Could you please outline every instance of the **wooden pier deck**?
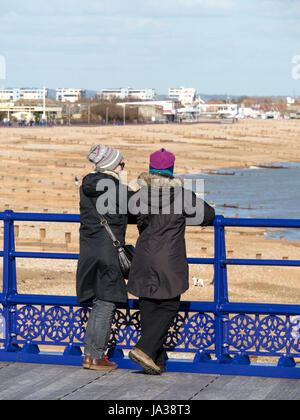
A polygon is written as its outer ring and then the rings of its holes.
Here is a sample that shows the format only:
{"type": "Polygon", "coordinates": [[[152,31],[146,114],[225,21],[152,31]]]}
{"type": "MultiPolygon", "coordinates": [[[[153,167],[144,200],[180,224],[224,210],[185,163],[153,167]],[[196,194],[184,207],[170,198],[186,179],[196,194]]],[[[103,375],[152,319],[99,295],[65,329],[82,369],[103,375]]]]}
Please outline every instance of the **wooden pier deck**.
{"type": "Polygon", "coordinates": [[[170,400],[174,401],[201,400],[300,400],[300,380],[274,379],[264,378],[208,375],[181,373],[165,373],[161,376],[151,376],[138,371],[120,369],[109,372],[99,372],[86,370],[77,367],[14,363],[0,363],[0,400],[111,400],[115,401],[122,400],[170,400]]]}

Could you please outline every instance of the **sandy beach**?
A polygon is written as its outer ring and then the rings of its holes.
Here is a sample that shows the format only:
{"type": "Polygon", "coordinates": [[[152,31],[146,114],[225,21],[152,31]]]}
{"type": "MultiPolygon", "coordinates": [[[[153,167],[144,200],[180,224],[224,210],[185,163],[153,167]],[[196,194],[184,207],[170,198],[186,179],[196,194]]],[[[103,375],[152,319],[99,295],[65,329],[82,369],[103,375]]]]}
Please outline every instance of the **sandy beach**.
{"type": "MultiPolygon", "coordinates": [[[[216,124],[208,123],[173,125],[117,126],[34,128],[0,128],[0,196],[1,210],[10,209],[23,212],[79,213],[78,186],[74,181],[76,175],[80,181],[93,168],[84,157],[92,144],[105,144],[120,149],[124,156],[129,182],[148,168],[149,154],[162,147],[176,154],[175,172],[182,174],[199,174],[205,170],[225,168],[242,168],[277,162],[300,162],[300,122],[295,120],[247,120],[234,124],[216,124]]],[[[299,270],[295,268],[249,267],[228,267],[229,295],[231,301],[299,304],[300,296],[299,270]]],[[[30,260],[17,260],[18,291],[26,293],[75,295],[75,283],[76,261],[30,260]]],[[[226,231],[227,251],[232,258],[246,258],[299,259],[300,242],[295,241],[265,239],[263,229],[251,229],[233,228],[226,231]]],[[[16,248],[22,250],[64,252],[78,252],[78,224],[34,223],[16,223],[16,248]]],[[[183,296],[184,300],[213,300],[213,266],[190,266],[190,290],[183,296]],[[203,279],[205,287],[193,287],[192,276],[203,279]]],[[[192,257],[213,257],[213,228],[188,227],[186,236],[188,255],[192,257]]],[[[128,226],[127,243],[135,243],[137,236],[136,226],[128,226]]],[[[1,227],[1,240],[4,234],[1,227]]]]}

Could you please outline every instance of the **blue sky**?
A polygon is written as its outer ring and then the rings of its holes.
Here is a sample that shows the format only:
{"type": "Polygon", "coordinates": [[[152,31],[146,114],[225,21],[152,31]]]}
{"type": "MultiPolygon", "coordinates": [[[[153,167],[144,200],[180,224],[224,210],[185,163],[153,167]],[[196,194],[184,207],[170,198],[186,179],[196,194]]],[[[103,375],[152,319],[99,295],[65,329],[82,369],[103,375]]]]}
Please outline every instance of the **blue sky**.
{"type": "Polygon", "coordinates": [[[247,95],[300,95],[300,81],[292,78],[292,58],[300,53],[300,0],[83,0],[56,0],[48,1],[26,0],[11,0],[0,7],[0,54],[6,58],[7,72],[6,80],[0,80],[0,86],[13,86],[82,87],[93,90],[109,87],[129,86],[138,88],[153,87],[160,93],[166,93],[169,87],[183,86],[194,87],[204,93],[247,95]]]}

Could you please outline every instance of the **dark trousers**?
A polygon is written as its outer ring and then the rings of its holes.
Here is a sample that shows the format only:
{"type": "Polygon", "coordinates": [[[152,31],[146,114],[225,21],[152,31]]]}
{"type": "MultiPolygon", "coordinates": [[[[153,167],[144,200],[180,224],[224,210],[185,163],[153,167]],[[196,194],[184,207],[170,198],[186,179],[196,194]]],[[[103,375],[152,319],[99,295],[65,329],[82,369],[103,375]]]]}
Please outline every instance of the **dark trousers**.
{"type": "Polygon", "coordinates": [[[141,316],[141,336],[136,346],[138,348],[148,355],[158,366],[164,366],[167,358],[163,345],[166,339],[169,330],[179,309],[180,303],[180,296],[176,297],[177,298],[166,300],[162,300],[142,298],[139,299],[140,312],[141,316]]]}

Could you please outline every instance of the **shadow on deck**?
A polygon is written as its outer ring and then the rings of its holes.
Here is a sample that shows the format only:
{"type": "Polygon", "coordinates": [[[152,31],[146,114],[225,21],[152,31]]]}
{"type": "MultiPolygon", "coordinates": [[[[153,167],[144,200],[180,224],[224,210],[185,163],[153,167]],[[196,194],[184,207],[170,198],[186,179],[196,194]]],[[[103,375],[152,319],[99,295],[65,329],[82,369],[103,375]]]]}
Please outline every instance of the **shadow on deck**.
{"type": "Polygon", "coordinates": [[[86,370],[77,367],[14,363],[0,363],[0,400],[111,400],[115,401],[120,400],[170,400],[175,401],[194,400],[300,400],[300,380],[284,379],[207,375],[182,373],[166,373],[161,376],[149,376],[140,371],[126,370],[117,370],[109,372],[99,372],[86,370]]]}

